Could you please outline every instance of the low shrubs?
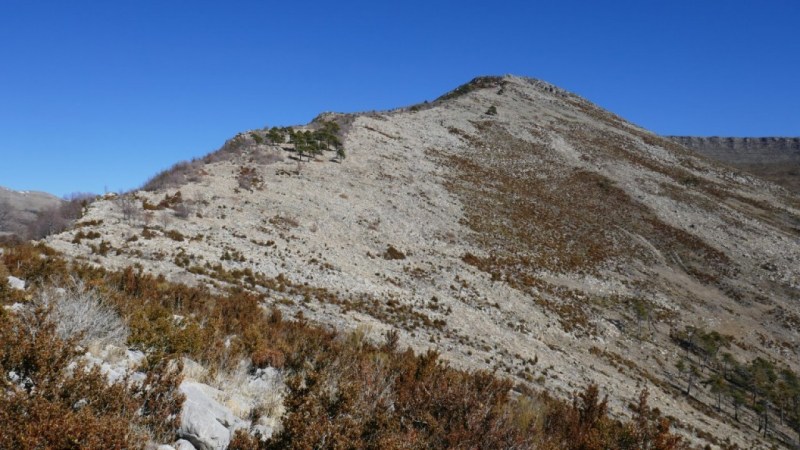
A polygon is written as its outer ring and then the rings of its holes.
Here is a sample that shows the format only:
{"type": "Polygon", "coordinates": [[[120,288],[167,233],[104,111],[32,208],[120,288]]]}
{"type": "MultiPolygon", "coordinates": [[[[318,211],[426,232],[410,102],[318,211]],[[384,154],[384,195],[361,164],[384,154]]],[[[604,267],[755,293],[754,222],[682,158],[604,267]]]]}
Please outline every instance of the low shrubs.
{"type": "Polygon", "coordinates": [[[401,251],[397,249],[393,246],[389,245],[383,255],[383,258],[389,260],[401,260],[406,258],[406,255],[401,251]]]}
{"type": "Polygon", "coordinates": [[[82,334],[66,333],[62,339],[43,305],[24,321],[0,308],[0,410],[0,448],[142,448],[147,440],[166,443],[174,440],[182,397],[178,392],[180,366],[174,362],[185,356],[202,363],[212,373],[233,373],[244,361],[251,367],[279,367],[288,378],[281,432],[263,441],[241,432],[234,436],[230,449],[357,448],[374,449],[417,448],[541,448],[545,449],[646,448],[664,450],[682,448],[679,439],[669,433],[669,424],[640,402],[639,414],[627,424],[609,418],[595,386],[590,388],[571,405],[517,385],[523,395],[512,397],[513,382],[485,371],[467,372],[451,368],[433,351],[421,354],[399,349],[397,333],[387,333],[385,343],[370,342],[362,329],[347,335],[306,322],[301,316],[287,321],[279,310],[263,311],[264,297],[236,287],[223,294],[172,283],[130,268],[116,273],[77,263],[67,264],[46,247],[23,245],[0,256],[13,275],[29,274],[32,280],[65,280],[72,276],[95,289],[125,322],[129,330],[127,345],[147,351],[144,385],[108,384],[98,370],[66,369],[79,356],[76,347],[82,334]],[[47,266],[35,263],[47,259],[47,266]]]}
{"type": "Polygon", "coordinates": [[[177,391],[181,376],[176,369],[170,370],[163,366],[150,372],[143,384],[129,383],[127,378],[110,384],[98,367],[89,368],[83,363],[74,364],[79,355],[78,344],[79,336],[62,339],[50,317],[50,309],[36,306],[23,315],[0,313],[0,421],[0,448],[17,449],[37,449],[42,448],[81,449],[143,448],[148,440],[170,441],[175,439],[175,422],[184,397],[177,391]]]}
{"type": "Polygon", "coordinates": [[[163,232],[165,236],[175,241],[180,242],[184,241],[184,235],[178,231],[176,230],[167,230],[163,232]]]}

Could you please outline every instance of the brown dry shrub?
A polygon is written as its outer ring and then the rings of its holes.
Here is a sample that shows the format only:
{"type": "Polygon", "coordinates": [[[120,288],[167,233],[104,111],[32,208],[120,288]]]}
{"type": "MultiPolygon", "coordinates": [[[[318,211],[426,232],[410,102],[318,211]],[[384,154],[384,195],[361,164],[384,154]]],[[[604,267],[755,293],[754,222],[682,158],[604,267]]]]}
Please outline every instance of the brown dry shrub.
{"type": "Polygon", "coordinates": [[[146,441],[153,438],[175,439],[175,412],[180,410],[183,399],[177,391],[178,378],[172,373],[166,377],[151,372],[143,385],[129,385],[127,378],[110,384],[98,367],[89,368],[82,362],[72,366],[80,352],[77,346],[79,336],[66,340],[59,338],[54,324],[48,320],[48,309],[36,308],[19,314],[0,314],[0,393],[0,448],[27,449],[49,448],[68,449],[105,449],[144,448],[146,441]]]}
{"type": "Polygon", "coordinates": [[[176,230],[168,230],[164,232],[165,236],[175,241],[180,242],[184,241],[184,235],[178,231],[176,230]]]}
{"type": "Polygon", "coordinates": [[[150,303],[142,306],[139,310],[129,316],[130,335],[128,339],[129,345],[147,352],[151,355],[147,361],[154,363],[160,363],[163,359],[174,356],[185,355],[198,360],[203,358],[213,334],[213,330],[202,326],[190,317],[186,317],[181,320],[175,318],[170,310],[160,305],[150,303]]]}
{"type": "Polygon", "coordinates": [[[671,434],[669,420],[661,417],[659,413],[648,406],[648,389],[641,391],[638,402],[633,409],[634,415],[633,420],[623,423],[608,416],[607,397],[601,400],[599,388],[595,385],[589,385],[584,392],[575,394],[571,405],[552,400],[542,423],[543,449],[596,450],[612,448],[623,450],[671,450],[688,449],[687,445],[678,435],[671,434]]]}
{"type": "Polygon", "coordinates": [[[251,435],[244,429],[238,429],[233,435],[228,445],[227,450],[257,450],[261,448],[261,443],[258,438],[251,435]]]}
{"type": "Polygon", "coordinates": [[[503,448],[530,446],[533,429],[529,426],[517,427],[510,414],[508,392],[512,384],[485,372],[468,373],[451,369],[433,352],[417,356],[410,350],[400,353],[386,352],[359,339],[348,338],[329,342],[331,355],[306,360],[305,369],[289,380],[290,393],[286,401],[288,413],[284,420],[282,433],[270,441],[266,448],[313,448],[322,446],[330,448],[503,448]]]}
{"type": "Polygon", "coordinates": [[[0,256],[0,260],[9,270],[13,276],[24,280],[31,285],[39,285],[43,282],[55,278],[63,278],[67,273],[67,264],[63,259],[57,256],[56,252],[43,244],[34,244],[26,242],[5,249],[4,253],[0,256]]]}
{"type": "Polygon", "coordinates": [[[588,388],[571,405],[531,391],[515,399],[510,396],[511,382],[487,372],[464,372],[449,367],[433,352],[417,355],[409,349],[399,353],[395,338],[385,345],[373,345],[360,334],[344,335],[300,320],[284,320],[279,311],[262,313],[262,297],[239,289],[220,296],[199,288],[169,283],[162,277],[155,277],[130,268],[116,273],[82,264],[63,265],[57,255],[47,256],[51,265],[45,269],[36,263],[47,248],[28,247],[3,254],[33,277],[74,275],[107,296],[127,321],[131,332],[128,343],[148,350],[149,376],[142,389],[128,392],[122,387],[105,387],[105,380],[79,369],[76,376],[94,376],[98,380],[76,378],[72,383],[63,369],[75,354],[43,327],[35,337],[21,338],[20,326],[10,327],[8,314],[0,310],[0,368],[3,375],[0,391],[15,393],[0,398],[0,422],[10,424],[1,437],[0,448],[30,448],[33,436],[53,439],[53,448],[96,448],[137,448],[139,435],[130,430],[142,429],[163,443],[172,439],[182,398],[177,392],[179,369],[167,361],[173,356],[188,356],[217,371],[248,355],[256,365],[280,365],[289,377],[282,432],[265,443],[238,433],[231,448],[374,448],[540,448],[544,449],[643,448],[663,450],[682,448],[680,442],[669,431],[669,424],[646,406],[646,395],[640,401],[634,420],[624,423],[609,418],[596,386],[588,388]],[[15,387],[6,374],[13,372],[37,386],[36,390],[15,387]],[[80,410],[73,408],[80,395],[95,397],[80,410]],[[57,435],[49,434],[42,421],[53,420],[57,435]],[[80,415],[92,407],[93,418],[80,415]],[[45,393],[62,393],[39,398],[45,393]],[[141,408],[143,416],[132,414],[141,408]]]}
{"type": "Polygon", "coordinates": [[[397,249],[393,246],[389,245],[383,255],[383,258],[389,260],[401,260],[406,258],[406,255],[401,251],[397,249]]]}

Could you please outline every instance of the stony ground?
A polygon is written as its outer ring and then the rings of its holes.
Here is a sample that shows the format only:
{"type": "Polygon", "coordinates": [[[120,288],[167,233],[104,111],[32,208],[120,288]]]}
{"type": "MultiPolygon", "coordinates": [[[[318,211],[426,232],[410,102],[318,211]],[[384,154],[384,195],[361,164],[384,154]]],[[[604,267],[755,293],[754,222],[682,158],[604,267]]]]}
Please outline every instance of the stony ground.
{"type": "MultiPolygon", "coordinates": [[[[326,115],[345,124],[346,160],[335,162],[331,151],[302,164],[280,147],[257,143],[249,132],[235,138],[237,152],[204,165],[179,186],[96,202],[74,230],[47,239],[48,244],[70,255],[115,269],[135,264],[175,281],[223,287],[235,283],[268,293],[272,305],[342,329],[366,328],[376,340],[389,328],[400,330],[402,341],[418,350],[435,348],[457,367],[487,369],[563,396],[594,380],[621,406],[648,385],[654,406],[680,421],[688,436],[694,427],[749,447],[761,445],[749,427],[735,424],[728,414],[710,416],[681,396],[675,363],[683,351],[669,340],[669,333],[690,324],[733,336],[741,360],[764,354],[798,369],[800,309],[798,305],[800,201],[778,186],[721,167],[550,85],[529,79],[507,77],[475,85],[434,103],[386,112],[352,116],[326,115]],[[638,319],[631,304],[647,304],[647,319],[638,319]],[[168,197],[166,209],[147,210],[168,197]]],[[[700,388],[696,397],[709,405],[712,398],[700,388]]]]}

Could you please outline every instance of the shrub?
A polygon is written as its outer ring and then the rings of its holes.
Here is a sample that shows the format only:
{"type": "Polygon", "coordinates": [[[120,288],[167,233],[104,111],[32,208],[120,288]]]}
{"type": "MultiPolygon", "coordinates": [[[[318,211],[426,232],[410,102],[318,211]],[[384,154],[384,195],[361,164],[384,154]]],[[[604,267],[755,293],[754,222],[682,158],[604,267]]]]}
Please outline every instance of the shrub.
{"type": "Polygon", "coordinates": [[[147,441],[153,438],[174,439],[175,419],[184,399],[176,389],[180,380],[172,371],[163,376],[154,371],[143,385],[129,385],[126,379],[110,384],[98,367],[89,368],[83,363],[74,364],[78,355],[77,336],[62,340],[50,318],[49,308],[38,306],[22,317],[12,314],[0,314],[0,424],[0,448],[27,449],[51,448],[78,449],[144,448],[147,441]]]}
{"type": "Polygon", "coordinates": [[[203,164],[201,160],[186,161],[178,162],[168,169],[160,172],[148,180],[141,188],[141,190],[150,191],[176,187],[197,178],[203,164]]]}
{"type": "Polygon", "coordinates": [[[434,102],[438,102],[451,99],[457,98],[475,90],[493,87],[500,87],[505,84],[502,77],[494,76],[483,76],[481,77],[477,77],[468,82],[445,94],[436,99],[434,102]]]}
{"type": "Polygon", "coordinates": [[[128,333],[127,327],[113,307],[107,304],[97,292],[87,289],[83,282],[78,280],[73,282],[68,288],[49,287],[38,291],[33,303],[48,308],[48,319],[56,323],[56,332],[61,339],[66,340],[77,338],[84,345],[91,343],[123,345],[127,339],[128,333]]]}
{"type": "Polygon", "coordinates": [[[253,167],[241,166],[237,176],[237,182],[239,187],[246,190],[259,189],[263,186],[263,178],[259,175],[257,170],[253,167]]]}
{"type": "Polygon", "coordinates": [[[489,107],[485,113],[486,115],[490,115],[493,116],[498,114],[496,107],[493,105],[489,107]]]}
{"type": "Polygon", "coordinates": [[[405,254],[391,245],[389,245],[383,255],[383,258],[389,260],[401,260],[406,258],[405,254]]]}
{"type": "Polygon", "coordinates": [[[165,236],[175,241],[180,242],[184,241],[184,235],[178,231],[176,230],[168,230],[164,232],[165,236]]]}
{"type": "Polygon", "coordinates": [[[174,208],[175,216],[181,219],[186,219],[190,216],[192,211],[190,207],[184,203],[179,203],[181,204],[177,204],[174,208]]]}
{"type": "Polygon", "coordinates": [[[260,145],[264,143],[264,138],[260,135],[254,132],[251,132],[250,135],[257,145],[260,145]]]}

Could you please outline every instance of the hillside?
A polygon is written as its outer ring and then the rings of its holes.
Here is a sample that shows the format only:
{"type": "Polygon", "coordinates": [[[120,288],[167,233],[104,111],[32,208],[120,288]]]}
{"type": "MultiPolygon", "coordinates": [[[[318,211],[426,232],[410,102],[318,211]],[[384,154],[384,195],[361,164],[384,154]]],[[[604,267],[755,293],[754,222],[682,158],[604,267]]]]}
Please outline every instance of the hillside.
{"type": "Polygon", "coordinates": [[[27,191],[14,191],[0,186],[0,236],[24,232],[43,216],[60,208],[64,202],[60,199],[48,193],[27,191]]]}
{"type": "MultiPolygon", "coordinates": [[[[715,411],[716,395],[705,381],[724,367],[746,367],[759,357],[782,369],[800,371],[800,307],[798,299],[800,240],[800,199],[773,185],[698,156],[682,145],[655,135],[554,86],[535,80],[509,76],[479,78],[430,103],[384,112],[352,115],[326,114],[296,130],[321,130],[336,121],[346,158],[342,160],[329,150],[304,158],[272,130],[252,130],[234,137],[219,152],[161,174],[143,190],[94,202],[73,230],[47,238],[45,243],[72,258],[114,270],[134,265],[172,281],[219,290],[234,284],[267,295],[267,305],[341,330],[362,329],[377,342],[386,331],[397,330],[400,342],[420,351],[435,348],[456,368],[492,370],[517,382],[564,397],[596,381],[620,412],[648,385],[651,404],[678,422],[679,430],[697,443],[730,441],[746,448],[763,448],[798,437],[772,417],[767,438],[756,431],[762,409],[726,405],[715,411]]],[[[746,388],[731,380],[732,393],[746,388]]]]}
{"type": "Polygon", "coordinates": [[[691,137],[669,136],[670,139],[713,159],[779,184],[796,194],[800,193],[800,138],[765,137],[757,138],[701,137],[691,137]]]}

